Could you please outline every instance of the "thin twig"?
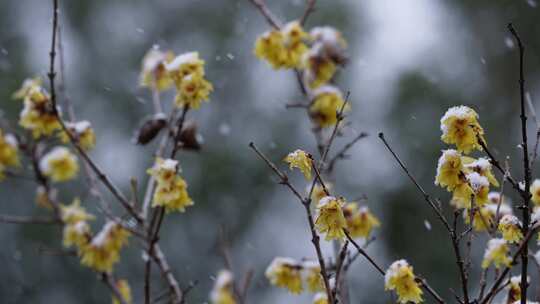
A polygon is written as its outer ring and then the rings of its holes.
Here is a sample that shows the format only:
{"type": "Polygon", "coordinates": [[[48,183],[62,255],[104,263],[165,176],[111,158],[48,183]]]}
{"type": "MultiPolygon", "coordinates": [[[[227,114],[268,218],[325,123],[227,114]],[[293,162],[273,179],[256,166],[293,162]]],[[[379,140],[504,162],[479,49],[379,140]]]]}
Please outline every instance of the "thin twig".
{"type": "Polygon", "coordinates": [[[0,214],[0,223],[19,224],[47,224],[45,225],[52,224],[62,224],[62,221],[58,218],[49,217],[31,216],[22,216],[10,215],[0,214]]]}
{"type": "Polygon", "coordinates": [[[308,18],[315,10],[315,8],[316,0],[307,0],[307,3],[306,8],[301,18],[300,19],[300,23],[302,26],[305,25],[306,22],[308,18]]]}
{"type": "Polygon", "coordinates": [[[281,27],[280,23],[271,12],[266,5],[264,1],[265,0],[248,0],[253,4],[254,4],[270,25],[275,29],[279,30],[281,27]]]}
{"type": "MultiPolygon", "coordinates": [[[[520,112],[522,139],[524,180],[525,182],[525,190],[523,194],[522,219],[523,224],[522,229],[524,235],[528,233],[530,220],[530,201],[531,195],[529,191],[531,182],[531,173],[528,150],[527,127],[526,123],[527,119],[525,107],[525,89],[524,66],[524,46],[518,34],[511,23],[508,25],[508,29],[515,39],[518,45],[519,51],[519,77],[520,99],[520,112]]],[[[521,254],[522,265],[521,270],[521,304],[526,304],[527,300],[527,290],[528,286],[527,282],[528,262],[528,253],[525,249],[521,254]]]]}
{"type": "Polygon", "coordinates": [[[348,143],[328,162],[328,166],[327,171],[332,172],[335,165],[338,160],[343,159],[345,158],[348,151],[350,149],[359,141],[364,138],[368,136],[368,134],[364,132],[362,132],[359,134],[352,140],[348,143]]]}

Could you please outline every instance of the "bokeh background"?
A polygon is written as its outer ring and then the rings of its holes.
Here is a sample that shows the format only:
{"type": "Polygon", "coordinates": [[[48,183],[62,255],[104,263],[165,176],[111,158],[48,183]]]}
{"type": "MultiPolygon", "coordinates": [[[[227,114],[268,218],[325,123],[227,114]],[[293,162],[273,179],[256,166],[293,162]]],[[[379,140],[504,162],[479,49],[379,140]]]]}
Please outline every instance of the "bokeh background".
{"type": "MultiPolygon", "coordinates": [[[[252,140],[277,163],[293,148],[317,151],[304,110],[284,108],[286,103],[302,100],[292,73],[274,70],[254,57],[252,50],[255,38],[269,27],[248,0],[143,0],[61,1],[60,13],[66,64],[67,89],[80,119],[92,120],[99,140],[92,155],[123,190],[129,191],[129,177],[137,177],[141,184],[147,181],[145,170],[151,165],[155,143],[141,148],[129,142],[135,128],[152,110],[149,92],[137,87],[141,58],[154,43],[178,53],[197,50],[207,62],[207,75],[216,87],[210,102],[189,116],[197,122],[205,141],[201,153],[182,152],[179,156],[195,205],[185,213],[166,216],[161,243],[182,285],[196,279],[199,283],[191,293],[189,303],[205,303],[216,272],[224,266],[219,251],[219,230],[225,226],[237,277],[251,267],[256,273],[249,295],[252,303],[310,303],[310,296],[294,296],[269,285],[262,273],[274,256],[314,257],[303,210],[286,189],[276,184],[273,175],[247,146],[252,140]]],[[[340,147],[361,130],[371,134],[351,150],[351,157],[337,165],[335,177],[336,192],[348,198],[368,196],[367,204],[382,221],[382,227],[375,234],[378,240],[368,249],[385,267],[394,259],[405,258],[448,299],[453,299],[447,288],[459,289],[451,245],[441,225],[375,135],[381,130],[427,190],[447,202],[450,196],[433,185],[437,158],[445,145],[440,141],[439,120],[449,106],[463,104],[473,106],[478,112],[489,144],[501,159],[508,154],[515,178],[521,177],[517,65],[517,49],[505,27],[512,21],[526,44],[527,91],[537,110],[540,102],[540,8],[535,0],[496,1],[388,0],[321,0],[306,26],[331,25],[342,31],[349,44],[350,63],[337,79],[340,88],[351,91],[350,126],[334,147],[340,147]]],[[[61,248],[60,231],[56,227],[0,225],[0,303],[108,303],[110,294],[91,271],[80,267],[76,258],[39,254],[39,247],[61,248]]],[[[15,124],[22,105],[9,97],[25,77],[46,74],[50,41],[51,1],[39,0],[0,1],[0,109],[15,124]]],[[[349,273],[352,303],[392,303],[391,296],[383,291],[383,279],[360,258],[349,273]]],[[[0,183],[0,212],[4,214],[33,215],[46,213],[33,205],[34,183],[22,180],[8,180],[0,183]]],[[[140,248],[133,241],[116,273],[129,280],[136,298],[141,298],[143,266],[140,248]]],[[[298,18],[304,10],[304,0],[268,1],[271,9],[282,21],[298,18]]],[[[92,209],[96,201],[87,195],[82,181],[59,186],[62,201],[69,202],[76,195],[82,196],[86,207],[92,209]]],[[[474,266],[478,270],[486,239],[480,235],[473,246],[474,266]]],[[[293,181],[302,188],[303,179],[295,172],[293,181]]],[[[331,244],[324,244],[325,253],[332,254],[331,244]]],[[[530,120],[531,136],[534,136],[535,121],[530,120]]],[[[478,274],[475,270],[471,283],[478,283],[478,274]]],[[[170,103],[172,92],[161,98],[170,103]]],[[[531,265],[534,281],[538,271],[531,265]]]]}

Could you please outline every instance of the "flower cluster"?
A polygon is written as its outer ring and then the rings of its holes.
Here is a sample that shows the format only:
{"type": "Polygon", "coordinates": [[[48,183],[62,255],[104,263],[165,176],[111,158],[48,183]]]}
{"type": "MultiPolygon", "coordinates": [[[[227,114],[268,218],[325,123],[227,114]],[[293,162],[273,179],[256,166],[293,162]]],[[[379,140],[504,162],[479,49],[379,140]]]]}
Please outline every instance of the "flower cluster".
{"type": "Polygon", "coordinates": [[[77,174],[79,170],[79,166],[77,161],[77,157],[65,147],[58,146],[55,147],[41,158],[39,163],[39,167],[42,173],[46,176],[50,178],[55,182],[61,182],[70,180],[74,178],[77,174]]]}
{"type": "Polygon", "coordinates": [[[80,206],[80,201],[76,198],[71,205],[60,205],[61,215],[61,219],[64,224],[63,235],[63,245],[66,247],[70,247],[75,246],[80,251],[88,243],[91,238],[91,230],[88,221],[93,220],[94,216],[86,212],[84,208],[80,206]]]}
{"type": "Polygon", "coordinates": [[[219,272],[214,284],[214,286],[210,294],[210,304],[237,304],[234,296],[233,287],[234,282],[233,279],[233,274],[227,270],[223,270],[219,272]]]}
{"type": "Polygon", "coordinates": [[[319,263],[314,261],[309,261],[298,262],[292,258],[276,257],[268,267],[266,270],[265,274],[272,284],[278,287],[287,288],[292,294],[300,294],[304,289],[304,282],[309,292],[318,292],[324,290],[324,286],[319,263]]]}
{"type": "Polygon", "coordinates": [[[16,167],[20,166],[20,162],[18,152],[18,143],[16,137],[11,134],[5,134],[0,128],[0,180],[4,178],[5,172],[8,167],[16,167]]]}
{"type": "Polygon", "coordinates": [[[299,70],[302,83],[310,99],[309,110],[310,117],[317,126],[323,128],[335,125],[337,121],[337,114],[342,108],[345,112],[351,109],[348,105],[344,107],[343,95],[339,89],[330,84],[334,78],[339,65],[343,65],[346,61],[345,51],[347,44],[340,32],[333,28],[326,26],[313,28],[308,34],[296,20],[288,23],[280,29],[275,29],[265,33],[256,40],[254,53],[257,57],[267,61],[275,69],[294,68],[299,70]]]}
{"type": "Polygon", "coordinates": [[[407,261],[402,259],[403,260],[398,260],[392,263],[385,273],[385,290],[394,290],[398,296],[398,302],[404,304],[409,302],[418,303],[422,302],[422,295],[423,293],[419,285],[416,281],[416,278],[413,272],[413,267],[409,265],[407,261]]]}
{"type": "Polygon", "coordinates": [[[163,206],[167,212],[176,211],[184,212],[185,208],[194,204],[187,192],[187,184],[183,178],[178,173],[180,169],[177,161],[172,159],[165,159],[157,158],[154,166],[147,171],[147,172],[155,178],[157,185],[153,197],[152,207],[163,206]]]}
{"type": "Polygon", "coordinates": [[[198,52],[190,52],[176,56],[170,51],[164,52],[155,46],[143,58],[140,76],[140,82],[141,86],[151,88],[157,91],[165,90],[170,88],[174,85],[177,91],[175,99],[175,103],[177,107],[188,107],[192,109],[198,109],[203,101],[208,101],[209,95],[213,90],[213,86],[205,77],[204,60],[200,59],[198,52]]]}
{"type": "MultiPolygon", "coordinates": [[[[473,220],[473,226],[474,230],[479,232],[483,232],[487,231],[495,226],[498,220],[502,217],[506,215],[512,215],[512,209],[506,202],[502,201],[499,204],[500,194],[496,192],[490,192],[488,195],[488,203],[482,206],[479,206],[474,213],[473,220]]],[[[470,224],[470,211],[466,209],[463,215],[466,224],[470,224]]]]}

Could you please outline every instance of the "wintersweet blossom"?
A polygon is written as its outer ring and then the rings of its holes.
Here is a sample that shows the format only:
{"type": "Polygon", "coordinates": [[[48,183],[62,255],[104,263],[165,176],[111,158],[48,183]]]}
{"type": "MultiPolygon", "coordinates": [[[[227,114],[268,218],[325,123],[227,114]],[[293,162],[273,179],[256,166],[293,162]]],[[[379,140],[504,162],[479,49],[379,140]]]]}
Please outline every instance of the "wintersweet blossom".
{"type": "Polygon", "coordinates": [[[230,271],[226,270],[221,270],[218,274],[216,279],[214,283],[214,286],[210,294],[210,304],[235,304],[236,302],[233,291],[233,275],[230,271]]]}
{"type": "Polygon", "coordinates": [[[482,268],[488,268],[493,263],[497,269],[502,266],[506,266],[510,265],[511,260],[509,256],[509,248],[508,244],[505,239],[499,238],[495,238],[490,240],[489,239],[482,263],[482,268]]]}
{"type": "Polygon", "coordinates": [[[77,174],[79,170],[79,166],[77,160],[77,158],[67,147],[57,146],[49,152],[42,157],[39,163],[39,167],[42,173],[46,176],[51,178],[55,182],[61,182],[70,180],[74,178],[77,174]]]}
{"type": "Polygon", "coordinates": [[[313,302],[311,303],[316,304],[328,304],[328,299],[327,294],[323,292],[319,292],[314,295],[313,302]]]}
{"type": "Polygon", "coordinates": [[[350,110],[350,106],[346,104],[343,98],[343,95],[339,89],[333,86],[326,85],[320,87],[313,91],[313,95],[309,109],[309,114],[311,118],[318,126],[323,128],[335,125],[338,119],[338,113],[340,113],[341,109],[345,112],[350,110]]]}
{"type": "Polygon", "coordinates": [[[517,217],[513,215],[504,215],[499,222],[498,229],[502,234],[503,239],[510,243],[519,243],[523,237],[521,229],[521,223],[517,217]]]}
{"type": "Polygon", "coordinates": [[[342,209],[345,204],[343,199],[330,196],[326,196],[320,200],[317,206],[317,213],[315,223],[316,229],[321,233],[325,234],[325,240],[339,239],[337,240],[343,239],[345,236],[343,229],[347,228],[347,223],[342,209]]]}
{"type": "MultiPolygon", "coordinates": [[[[90,122],[85,120],[77,122],[66,122],[65,124],[67,130],[75,140],[79,144],[81,148],[87,151],[95,147],[96,139],[94,131],[90,122]]],[[[67,133],[63,131],[59,135],[62,142],[66,144],[70,142],[70,139],[67,133]]]]}
{"type": "Polygon", "coordinates": [[[82,247],[80,252],[81,258],[81,264],[100,272],[111,272],[113,267],[120,259],[120,252],[123,246],[127,243],[130,233],[115,222],[111,221],[107,222],[99,233],[93,237],[91,241],[86,245],[82,247]]]}
{"type": "Polygon", "coordinates": [[[392,263],[385,274],[385,290],[394,290],[398,296],[398,302],[404,304],[409,302],[418,303],[422,303],[422,295],[423,293],[415,279],[412,266],[410,266],[406,260],[402,259],[392,263]]]}
{"type": "Polygon", "coordinates": [[[266,60],[274,69],[289,68],[296,68],[301,66],[301,61],[303,54],[309,49],[305,43],[309,36],[303,29],[298,21],[293,21],[288,23],[280,30],[276,29],[265,33],[256,40],[255,44],[254,53],[259,59],[266,60]]]}
{"type": "MultiPolygon", "coordinates": [[[[127,281],[125,280],[117,280],[116,282],[116,286],[120,294],[120,295],[126,304],[131,304],[133,303],[131,289],[127,281]]],[[[119,304],[121,303],[117,297],[113,295],[112,300],[112,304],[119,304]]]]}
{"type": "Polygon", "coordinates": [[[464,208],[466,209],[471,208],[471,200],[474,199],[475,206],[482,206],[488,202],[489,182],[487,178],[475,172],[473,172],[465,175],[466,182],[460,184],[454,189],[451,203],[458,208],[464,208]]]}
{"type": "Polygon", "coordinates": [[[443,150],[441,156],[438,161],[437,172],[435,180],[435,184],[442,187],[446,187],[448,191],[452,191],[458,186],[464,182],[462,177],[464,168],[463,169],[462,158],[461,153],[456,150],[452,149],[447,150],[443,150]]]}
{"type": "Polygon", "coordinates": [[[66,247],[76,246],[78,250],[87,244],[91,237],[91,229],[87,222],[94,219],[94,216],[86,211],[80,204],[80,200],[76,199],[69,205],[60,205],[60,218],[64,224],[63,235],[63,245],[66,247]]]}
{"type": "MultiPolygon", "coordinates": [[[[490,228],[496,225],[496,219],[497,211],[498,209],[499,218],[505,215],[512,215],[512,210],[507,203],[503,203],[499,205],[491,202],[483,206],[480,206],[476,212],[474,212],[473,227],[475,231],[481,232],[486,231],[490,228]]],[[[463,214],[466,225],[470,223],[470,211],[466,208],[463,214]]]]}
{"type": "Polygon", "coordinates": [[[80,205],[80,199],[76,199],[69,205],[60,205],[60,217],[63,223],[68,224],[74,224],[82,221],[86,221],[96,219],[93,215],[87,212],[85,208],[80,205]]]}
{"type": "Polygon", "coordinates": [[[302,270],[305,280],[307,288],[310,292],[324,291],[324,284],[319,263],[316,261],[309,260],[303,262],[301,266],[302,266],[302,270]]]}
{"type": "Polygon", "coordinates": [[[313,162],[311,155],[303,150],[298,149],[290,153],[284,158],[284,162],[288,163],[291,170],[294,168],[298,168],[304,175],[307,180],[311,180],[311,173],[313,162]]]}
{"type": "Polygon", "coordinates": [[[270,281],[274,285],[278,287],[287,288],[292,294],[298,294],[302,292],[303,288],[301,272],[301,265],[293,259],[289,258],[280,257],[276,257],[268,267],[266,270],[265,275],[270,281]]]}
{"type": "Polygon", "coordinates": [[[370,211],[368,207],[359,207],[357,203],[347,203],[343,209],[343,211],[347,224],[347,229],[349,233],[352,238],[368,238],[372,230],[380,226],[380,222],[370,211]]]}
{"type": "MultiPolygon", "coordinates": [[[[314,187],[311,196],[311,201],[317,203],[324,197],[327,196],[327,195],[323,187],[318,182],[314,187]]],[[[331,190],[333,186],[332,184],[328,182],[324,182],[325,188],[329,191],[331,190]]],[[[306,193],[308,194],[311,189],[311,185],[306,186],[306,193]]]]}
{"type": "Polygon", "coordinates": [[[467,156],[463,156],[462,159],[465,169],[469,172],[475,172],[487,178],[490,184],[498,188],[499,184],[492,171],[492,166],[490,162],[487,158],[480,158],[476,159],[467,156]]]}
{"type": "MultiPolygon", "coordinates": [[[[520,275],[518,276],[512,276],[509,281],[508,288],[507,286],[508,292],[507,299],[506,303],[513,303],[520,300],[521,298],[521,277],[520,275]]],[[[527,281],[529,281],[529,277],[527,277],[527,281]]]]}
{"type": "Polygon", "coordinates": [[[5,171],[8,167],[16,167],[20,166],[20,162],[18,152],[18,143],[16,137],[11,134],[4,134],[1,128],[0,130],[0,180],[4,177],[5,171]]]}
{"type": "Polygon", "coordinates": [[[531,197],[531,201],[537,206],[540,206],[540,179],[535,179],[531,185],[530,188],[531,197]]]}
{"type": "Polygon", "coordinates": [[[163,206],[167,212],[176,211],[184,212],[186,207],[191,206],[194,204],[187,191],[188,186],[186,182],[178,173],[180,170],[177,160],[157,158],[153,167],[146,172],[151,175],[156,179],[157,185],[153,196],[152,207],[163,206]]]}
{"type": "Polygon", "coordinates": [[[316,27],[309,32],[313,42],[311,47],[307,53],[303,56],[304,80],[312,90],[328,83],[333,77],[337,69],[337,65],[345,63],[345,49],[347,45],[340,32],[333,28],[328,26],[316,27]]]}
{"type": "Polygon", "coordinates": [[[42,83],[41,77],[37,76],[33,78],[28,78],[24,80],[21,86],[17,91],[13,93],[12,97],[15,99],[24,99],[36,88],[37,88],[41,87],[42,83]]]}
{"type": "Polygon", "coordinates": [[[462,152],[467,154],[473,150],[481,150],[481,146],[478,141],[478,135],[484,143],[485,141],[483,137],[484,131],[478,121],[478,114],[472,109],[466,106],[457,106],[449,109],[447,111],[441,119],[441,126],[440,126],[442,133],[441,139],[448,144],[455,144],[458,151],[462,152]]]}
{"type": "Polygon", "coordinates": [[[160,50],[157,46],[155,46],[147,52],[142,61],[142,64],[140,76],[140,86],[145,87],[159,91],[167,90],[173,85],[173,81],[166,69],[165,65],[171,61],[174,57],[174,53],[170,51],[164,52],[160,50]]]}
{"type": "Polygon", "coordinates": [[[38,138],[42,136],[50,136],[56,131],[61,129],[61,126],[56,114],[49,96],[45,89],[40,87],[32,87],[25,97],[23,110],[21,112],[19,122],[20,126],[31,131],[34,138],[38,138]]]}
{"type": "Polygon", "coordinates": [[[198,52],[190,52],[178,56],[168,63],[164,64],[176,87],[177,91],[175,102],[176,106],[181,107],[189,107],[193,109],[198,109],[203,101],[208,101],[209,95],[213,90],[212,84],[205,79],[204,60],[200,59],[198,52]]]}

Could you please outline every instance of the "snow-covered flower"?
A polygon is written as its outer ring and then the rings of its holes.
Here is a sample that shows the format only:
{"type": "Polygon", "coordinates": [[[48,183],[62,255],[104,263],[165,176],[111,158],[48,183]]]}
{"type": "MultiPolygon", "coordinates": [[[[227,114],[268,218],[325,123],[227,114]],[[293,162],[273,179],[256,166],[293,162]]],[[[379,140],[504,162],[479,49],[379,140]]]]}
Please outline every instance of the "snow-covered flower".
{"type": "Polygon", "coordinates": [[[502,234],[503,239],[510,243],[516,243],[520,242],[523,236],[521,229],[521,223],[517,217],[513,215],[504,215],[499,222],[498,229],[502,234]]]}
{"type": "Polygon", "coordinates": [[[111,272],[113,267],[120,259],[120,252],[123,246],[127,244],[130,233],[118,224],[109,220],[103,227],[99,233],[93,237],[89,243],[81,248],[80,252],[81,260],[81,264],[100,272],[111,272]]]}
{"type": "Polygon", "coordinates": [[[79,166],[77,160],[77,158],[67,147],[57,146],[49,152],[42,157],[39,163],[39,167],[42,173],[46,176],[51,178],[55,182],[61,182],[69,180],[75,178],[79,170],[79,166]]]}
{"type": "Polygon", "coordinates": [[[321,269],[319,263],[316,261],[309,260],[302,262],[302,270],[304,278],[306,283],[307,289],[311,292],[323,291],[325,287],[321,273],[321,269]]]}
{"type": "Polygon", "coordinates": [[[446,187],[448,191],[452,191],[459,185],[463,183],[463,180],[461,176],[464,169],[463,166],[461,153],[456,150],[452,149],[442,150],[442,154],[438,161],[437,172],[435,180],[435,184],[442,187],[446,187]]]}
{"type": "Polygon", "coordinates": [[[254,53],[259,59],[266,60],[274,69],[289,68],[295,68],[300,67],[303,54],[308,50],[308,48],[305,42],[309,37],[298,21],[293,21],[288,23],[280,30],[272,30],[263,34],[256,40],[255,44],[254,53]]]}
{"type": "Polygon", "coordinates": [[[531,201],[537,206],[540,206],[540,179],[535,179],[531,185],[530,188],[531,197],[531,201]]]}
{"type": "Polygon", "coordinates": [[[487,158],[481,158],[475,159],[471,157],[465,156],[462,159],[465,168],[469,171],[476,172],[482,176],[487,178],[491,185],[492,185],[498,188],[499,184],[494,175],[492,171],[492,165],[487,158]]]}
{"type": "Polygon", "coordinates": [[[313,162],[311,155],[303,150],[298,149],[290,153],[284,158],[284,162],[288,163],[291,170],[294,168],[298,168],[304,175],[307,180],[311,180],[311,173],[313,162]]]}
{"type": "MultiPolygon", "coordinates": [[[[80,146],[83,149],[87,151],[95,147],[96,139],[95,134],[91,124],[89,121],[84,120],[77,122],[66,122],[66,128],[67,130],[80,146]]],[[[66,144],[70,142],[70,138],[66,132],[61,132],[60,137],[61,141],[66,144]]]]}
{"type": "Polygon", "coordinates": [[[20,162],[18,152],[18,143],[16,138],[11,134],[4,134],[1,128],[0,131],[0,181],[4,176],[6,168],[11,167],[16,167],[20,166],[20,162]]]}
{"type": "Polygon", "coordinates": [[[208,101],[209,95],[213,90],[212,84],[205,79],[204,60],[200,59],[198,52],[190,52],[178,56],[170,62],[165,64],[166,69],[173,80],[177,90],[175,101],[176,106],[181,107],[189,107],[193,109],[198,109],[203,101],[208,101]]]}
{"type": "Polygon", "coordinates": [[[441,127],[442,134],[441,139],[448,144],[455,144],[458,151],[462,152],[467,154],[473,150],[481,150],[481,146],[478,141],[477,135],[485,142],[484,137],[483,139],[484,131],[478,121],[478,114],[472,109],[466,106],[458,106],[448,109],[447,111],[441,119],[441,127]]]}
{"type": "Polygon", "coordinates": [[[317,206],[317,213],[315,223],[316,229],[321,233],[325,234],[325,240],[339,239],[337,240],[343,239],[345,236],[343,229],[347,228],[347,223],[342,209],[345,203],[342,199],[331,196],[326,196],[320,200],[317,206]]]}
{"type": "Polygon", "coordinates": [[[41,87],[42,83],[41,77],[37,76],[33,78],[28,78],[24,80],[21,86],[17,91],[13,93],[12,97],[15,99],[24,99],[36,88],[37,88],[41,87]]]}
{"type": "Polygon", "coordinates": [[[157,47],[154,47],[147,52],[142,61],[142,64],[140,76],[140,86],[160,91],[168,89],[173,85],[173,81],[166,69],[165,65],[173,59],[174,53],[170,51],[164,52],[157,47]]]}
{"type": "Polygon", "coordinates": [[[287,288],[292,294],[298,294],[302,292],[303,288],[301,270],[301,265],[293,259],[289,258],[281,257],[276,257],[268,267],[266,270],[265,275],[270,281],[274,285],[278,287],[287,288]]]}
{"type": "Polygon", "coordinates": [[[38,138],[42,136],[50,136],[56,131],[62,129],[56,113],[58,110],[54,109],[49,95],[44,88],[38,86],[36,87],[31,87],[24,99],[24,107],[20,114],[19,125],[24,128],[31,131],[34,138],[38,138]]]}
{"type": "Polygon", "coordinates": [[[508,244],[505,239],[499,238],[495,238],[488,241],[487,247],[485,251],[484,256],[482,263],[482,268],[488,268],[492,264],[494,264],[496,268],[501,268],[501,266],[506,266],[510,265],[511,261],[509,254],[509,248],[508,244]]]}
{"type": "Polygon", "coordinates": [[[188,184],[181,176],[177,174],[180,170],[177,161],[172,159],[165,159],[157,158],[153,167],[147,170],[148,174],[152,175],[156,179],[157,185],[153,196],[152,207],[163,206],[167,212],[176,211],[184,212],[186,207],[191,206],[194,204],[187,191],[188,184]]]}
{"type": "Polygon", "coordinates": [[[471,207],[471,198],[475,199],[475,206],[482,206],[488,202],[489,185],[489,181],[486,177],[482,176],[476,172],[472,172],[465,175],[466,182],[458,185],[453,191],[452,204],[458,208],[465,208],[467,209],[471,207]]]}
{"type": "Polygon", "coordinates": [[[359,208],[358,204],[353,202],[354,203],[349,203],[344,206],[343,211],[347,224],[347,229],[349,233],[352,238],[362,238],[367,239],[373,229],[380,226],[380,221],[370,212],[369,208],[365,206],[359,208]]]}
{"type": "Polygon", "coordinates": [[[418,303],[422,303],[422,295],[423,293],[415,279],[412,266],[410,266],[406,260],[402,259],[403,260],[398,260],[392,263],[385,274],[385,290],[394,290],[398,296],[398,302],[404,304],[409,302],[418,303]]]}
{"type": "Polygon", "coordinates": [[[344,107],[343,95],[339,89],[333,86],[327,85],[320,87],[313,91],[313,95],[309,109],[309,114],[311,118],[318,126],[323,128],[335,125],[338,119],[338,114],[343,107],[343,112],[349,111],[350,107],[347,103],[344,107]]]}
{"type": "Polygon", "coordinates": [[[228,270],[221,270],[218,274],[216,279],[212,290],[210,294],[210,303],[215,304],[235,304],[236,302],[233,291],[233,285],[234,283],[233,278],[233,274],[228,270]]]}

